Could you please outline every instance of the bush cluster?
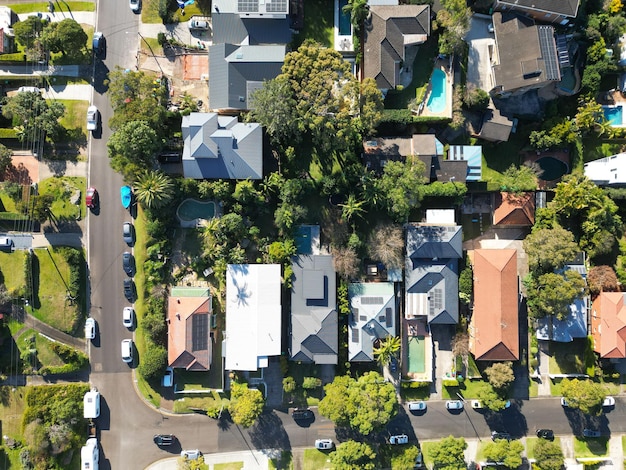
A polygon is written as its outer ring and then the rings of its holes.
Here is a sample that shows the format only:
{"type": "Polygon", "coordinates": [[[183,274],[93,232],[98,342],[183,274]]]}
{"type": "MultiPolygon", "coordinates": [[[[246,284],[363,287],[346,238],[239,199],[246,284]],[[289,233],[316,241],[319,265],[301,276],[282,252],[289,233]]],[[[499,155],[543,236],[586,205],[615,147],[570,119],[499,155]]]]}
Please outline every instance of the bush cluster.
{"type": "Polygon", "coordinates": [[[32,290],[32,271],[34,252],[29,250],[25,252],[24,261],[24,276],[25,282],[24,297],[30,301],[32,298],[33,293],[32,290]]]}

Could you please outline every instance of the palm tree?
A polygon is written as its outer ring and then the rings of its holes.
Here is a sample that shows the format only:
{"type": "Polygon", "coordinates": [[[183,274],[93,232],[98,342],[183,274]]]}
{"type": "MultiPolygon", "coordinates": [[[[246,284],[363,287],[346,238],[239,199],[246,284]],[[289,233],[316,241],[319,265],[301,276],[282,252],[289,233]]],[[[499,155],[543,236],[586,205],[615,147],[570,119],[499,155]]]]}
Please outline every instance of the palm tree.
{"type": "Polygon", "coordinates": [[[140,175],[135,183],[135,195],[138,201],[145,207],[149,209],[158,209],[164,207],[172,200],[174,193],[174,186],[171,180],[166,174],[156,171],[146,171],[140,175]]]}
{"type": "Polygon", "coordinates": [[[348,12],[351,16],[351,22],[354,27],[357,31],[361,31],[363,22],[366,20],[369,15],[369,8],[367,0],[349,0],[348,4],[343,7],[342,12],[348,14],[348,12]]]}
{"type": "Polygon", "coordinates": [[[366,201],[358,201],[352,193],[344,204],[339,204],[340,207],[342,207],[342,216],[346,221],[350,222],[355,215],[361,217],[366,211],[363,207],[366,201]]]}
{"type": "Polygon", "coordinates": [[[379,341],[378,347],[375,347],[373,351],[379,365],[383,366],[390,363],[392,357],[396,357],[397,352],[400,350],[401,342],[400,337],[395,336],[388,336],[384,339],[379,341]]]}

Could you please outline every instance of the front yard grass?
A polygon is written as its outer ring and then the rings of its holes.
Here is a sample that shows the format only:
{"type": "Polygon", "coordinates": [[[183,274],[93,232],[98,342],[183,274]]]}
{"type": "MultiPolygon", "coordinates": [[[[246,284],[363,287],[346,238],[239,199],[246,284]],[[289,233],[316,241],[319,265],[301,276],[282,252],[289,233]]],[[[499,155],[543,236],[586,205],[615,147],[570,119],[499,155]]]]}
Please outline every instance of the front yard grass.
{"type": "Polygon", "coordinates": [[[538,383],[534,380],[530,379],[532,380],[529,380],[529,397],[533,398],[538,396],[538,383]]]}
{"type": "Polygon", "coordinates": [[[39,367],[48,366],[61,366],[65,363],[61,359],[50,347],[51,341],[39,334],[33,329],[28,329],[21,334],[17,341],[20,352],[23,352],[33,348],[37,350],[37,360],[39,367]]]}
{"type": "Polygon", "coordinates": [[[333,467],[330,462],[329,454],[316,449],[315,448],[311,449],[304,449],[303,464],[303,470],[321,470],[332,469],[333,467]]]}
{"type": "Polygon", "coordinates": [[[592,438],[588,438],[574,437],[574,454],[576,458],[584,458],[603,457],[608,455],[608,445],[609,439],[608,437],[592,438]]]}
{"type": "Polygon", "coordinates": [[[293,470],[293,463],[292,452],[284,450],[281,453],[280,457],[271,458],[268,462],[268,466],[269,470],[283,469],[288,470],[293,470]]]}
{"type": "MultiPolygon", "coordinates": [[[[0,421],[2,424],[2,433],[17,441],[23,440],[22,429],[22,416],[26,405],[25,400],[26,388],[22,387],[16,387],[2,386],[0,389],[0,421]]],[[[20,447],[12,450],[7,450],[6,446],[2,446],[2,451],[8,457],[10,464],[5,468],[14,469],[22,468],[19,459],[20,447]]],[[[0,453],[3,462],[6,462],[5,456],[0,453]]]]}
{"type": "Polygon", "coordinates": [[[65,140],[66,140],[74,144],[85,145],[87,141],[86,115],[89,102],[81,100],[57,100],[65,106],[65,113],[59,120],[60,124],[64,127],[65,131],[65,140]]]}
{"type": "MultiPolygon", "coordinates": [[[[64,12],[95,11],[95,2],[89,1],[76,1],[68,0],[70,1],[55,2],[55,13],[64,12]]],[[[48,12],[48,4],[47,0],[42,2],[23,3],[6,5],[17,14],[35,12],[48,12]]]]}
{"type": "Polygon", "coordinates": [[[550,342],[549,355],[550,353],[549,366],[549,370],[550,374],[582,374],[586,373],[583,359],[586,342],[586,338],[575,339],[571,342],[566,343],[550,342]]]}
{"type": "Polygon", "coordinates": [[[428,442],[423,442],[420,446],[423,458],[424,465],[428,468],[432,468],[433,464],[433,460],[431,451],[434,446],[438,444],[438,442],[430,441],[428,442]]]}
{"type": "Polygon", "coordinates": [[[293,36],[292,43],[292,50],[296,50],[306,39],[312,39],[324,46],[329,47],[333,47],[334,37],[334,0],[307,0],[304,4],[304,15],[306,20],[302,29],[299,34],[293,36]]]}
{"type": "Polygon", "coordinates": [[[86,213],[86,208],[83,195],[86,193],[86,178],[82,177],[53,177],[46,179],[39,183],[39,193],[43,195],[46,194],[51,194],[54,198],[51,208],[52,218],[58,221],[71,221],[79,219],[82,215],[86,213]],[[76,191],[80,191],[80,197],[78,205],[70,203],[70,198],[76,191]]]}
{"type": "Polygon", "coordinates": [[[17,251],[10,253],[0,251],[0,277],[9,292],[22,288],[25,284],[24,271],[24,257],[25,255],[23,251],[17,251]]]}
{"type": "Polygon", "coordinates": [[[464,399],[472,399],[477,398],[477,392],[481,385],[479,385],[485,381],[481,380],[472,380],[466,379],[457,387],[443,387],[443,391],[442,394],[444,399],[458,399],[457,392],[461,394],[464,399]]]}

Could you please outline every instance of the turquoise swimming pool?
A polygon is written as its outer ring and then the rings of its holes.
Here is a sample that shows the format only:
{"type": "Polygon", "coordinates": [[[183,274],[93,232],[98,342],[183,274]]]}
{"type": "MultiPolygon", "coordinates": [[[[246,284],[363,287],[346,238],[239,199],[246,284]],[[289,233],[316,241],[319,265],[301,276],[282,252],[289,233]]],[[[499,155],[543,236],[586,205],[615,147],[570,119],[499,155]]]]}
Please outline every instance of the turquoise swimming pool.
{"type": "Polygon", "coordinates": [[[622,106],[603,106],[603,110],[605,117],[610,123],[613,127],[621,127],[623,124],[623,119],[622,106]]]}
{"type": "Polygon", "coordinates": [[[444,111],[446,107],[446,73],[440,69],[435,69],[431,77],[431,93],[428,100],[427,105],[428,110],[433,113],[440,113],[444,111]]]}

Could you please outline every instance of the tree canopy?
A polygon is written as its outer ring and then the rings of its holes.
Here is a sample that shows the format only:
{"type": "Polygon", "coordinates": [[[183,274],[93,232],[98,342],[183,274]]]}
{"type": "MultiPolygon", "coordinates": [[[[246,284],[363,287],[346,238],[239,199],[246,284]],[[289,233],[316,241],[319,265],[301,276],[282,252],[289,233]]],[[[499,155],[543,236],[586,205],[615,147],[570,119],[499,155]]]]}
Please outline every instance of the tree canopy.
{"type": "Polygon", "coordinates": [[[63,104],[58,101],[47,102],[39,93],[33,92],[20,92],[12,97],[7,98],[2,110],[2,114],[6,117],[12,119],[14,126],[21,128],[18,138],[22,141],[38,141],[46,137],[46,136],[53,140],[60,136],[63,128],[59,122],[59,118],[64,115],[65,109],[63,104]]]}
{"type": "Polygon", "coordinates": [[[485,373],[487,376],[490,384],[497,389],[505,389],[513,382],[515,378],[512,364],[509,360],[504,362],[496,362],[489,367],[485,369],[485,373]]]}
{"type": "Polygon", "coordinates": [[[420,187],[425,184],[424,171],[424,165],[418,158],[409,156],[405,161],[389,161],[385,166],[383,174],[379,180],[376,180],[376,186],[379,194],[382,194],[382,203],[391,217],[398,222],[405,222],[410,214],[411,210],[419,208],[422,197],[420,187]]]}
{"type": "Polygon", "coordinates": [[[564,463],[564,455],[560,443],[558,443],[544,439],[539,439],[535,445],[534,449],[535,459],[536,460],[535,464],[539,470],[562,470],[564,463]]]}
{"type": "Polygon", "coordinates": [[[567,263],[573,261],[579,250],[577,243],[575,242],[573,234],[567,230],[559,226],[555,226],[553,229],[543,228],[533,231],[523,242],[524,249],[528,258],[529,267],[536,274],[548,273],[562,268],[567,263]]]}
{"type": "Polygon", "coordinates": [[[476,391],[477,399],[481,401],[482,405],[489,410],[497,412],[505,409],[507,400],[505,398],[501,397],[499,393],[494,389],[492,385],[488,383],[483,382],[477,385],[480,385],[476,391]]]}
{"type": "Polygon", "coordinates": [[[372,258],[379,261],[384,264],[387,269],[401,269],[404,264],[404,242],[402,229],[400,225],[384,224],[379,224],[373,231],[369,239],[367,248],[369,253],[372,258]]]}
{"type": "Polygon", "coordinates": [[[399,336],[387,336],[386,338],[379,341],[379,346],[374,348],[373,353],[376,358],[379,365],[388,365],[394,356],[395,358],[401,346],[401,341],[399,336]]]}
{"type": "Polygon", "coordinates": [[[509,469],[516,469],[522,465],[522,453],[525,449],[523,444],[517,440],[509,441],[502,439],[497,439],[496,441],[487,443],[484,448],[484,453],[486,460],[494,462],[500,462],[509,469]]]}
{"type": "Polygon", "coordinates": [[[561,392],[567,403],[570,408],[579,410],[585,414],[601,415],[602,410],[601,404],[606,397],[606,391],[603,385],[590,380],[568,379],[564,379],[561,384],[561,392]]]}
{"type": "Polygon", "coordinates": [[[319,404],[319,412],[334,422],[337,426],[348,426],[362,434],[367,435],[383,427],[397,414],[398,406],[394,385],[384,381],[381,375],[376,372],[367,372],[356,380],[348,376],[337,376],[332,383],[325,386],[325,396],[319,404]]]}
{"type": "Polygon", "coordinates": [[[442,4],[443,8],[437,12],[437,22],[443,29],[439,37],[439,51],[444,54],[451,54],[461,52],[465,46],[464,39],[469,29],[472,12],[464,0],[442,0],[442,4]]]}
{"type": "Polygon", "coordinates": [[[161,172],[153,171],[146,171],[139,176],[135,183],[135,195],[139,203],[149,209],[159,209],[165,207],[172,200],[174,192],[174,185],[169,176],[161,172]]]}
{"type": "Polygon", "coordinates": [[[590,269],[588,273],[587,280],[589,285],[589,289],[592,294],[596,295],[602,292],[616,292],[620,291],[620,286],[615,271],[609,266],[595,266],[590,269]]]}
{"type": "Polygon", "coordinates": [[[565,319],[569,313],[569,305],[573,303],[575,299],[580,298],[585,294],[586,286],[585,281],[578,272],[571,270],[567,270],[563,274],[551,273],[542,274],[538,277],[528,276],[523,280],[527,290],[527,299],[529,314],[532,318],[540,318],[550,315],[554,315],[560,320],[565,319]]]}
{"type": "Polygon", "coordinates": [[[500,181],[501,190],[505,192],[518,193],[529,191],[533,191],[537,189],[538,179],[538,169],[528,165],[522,165],[518,167],[511,165],[503,174],[500,181]]]}
{"type": "Polygon", "coordinates": [[[34,47],[36,41],[40,38],[47,23],[47,22],[35,16],[28,16],[27,18],[14,24],[13,29],[16,41],[27,49],[34,47]]]}
{"type": "Polygon", "coordinates": [[[449,436],[435,443],[430,450],[434,470],[466,470],[467,465],[464,459],[464,452],[467,447],[467,444],[463,437],[457,438],[449,436]]]}
{"type": "Polygon", "coordinates": [[[229,406],[229,412],[233,420],[233,422],[247,428],[253,425],[263,410],[265,402],[262,393],[257,389],[249,389],[247,384],[243,383],[231,382],[231,400],[229,406]]]}
{"type": "Polygon", "coordinates": [[[130,121],[119,127],[110,137],[107,145],[111,162],[111,167],[115,170],[123,174],[126,179],[132,181],[137,178],[147,170],[152,169],[156,161],[156,152],[162,147],[162,143],[156,132],[145,121],[130,121]]]}
{"type": "Polygon", "coordinates": [[[88,37],[81,25],[71,18],[66,18],[58,22],[52,22],[47,25],[44,30],[43,37],[46,45],[51,52],[59,52],[64,56],[71,58],[80,58],[81,54],[85,51],[88,37]]]}
{"type": "Polygon", "coordinates": [[[352,469],[365,470],[373,470],[375,466],[376,453],[369,444],[350,440],[339,445],[334,452],[331,452],[330,459],[334,469],[341,470],[348,470],[352,469]]]}

